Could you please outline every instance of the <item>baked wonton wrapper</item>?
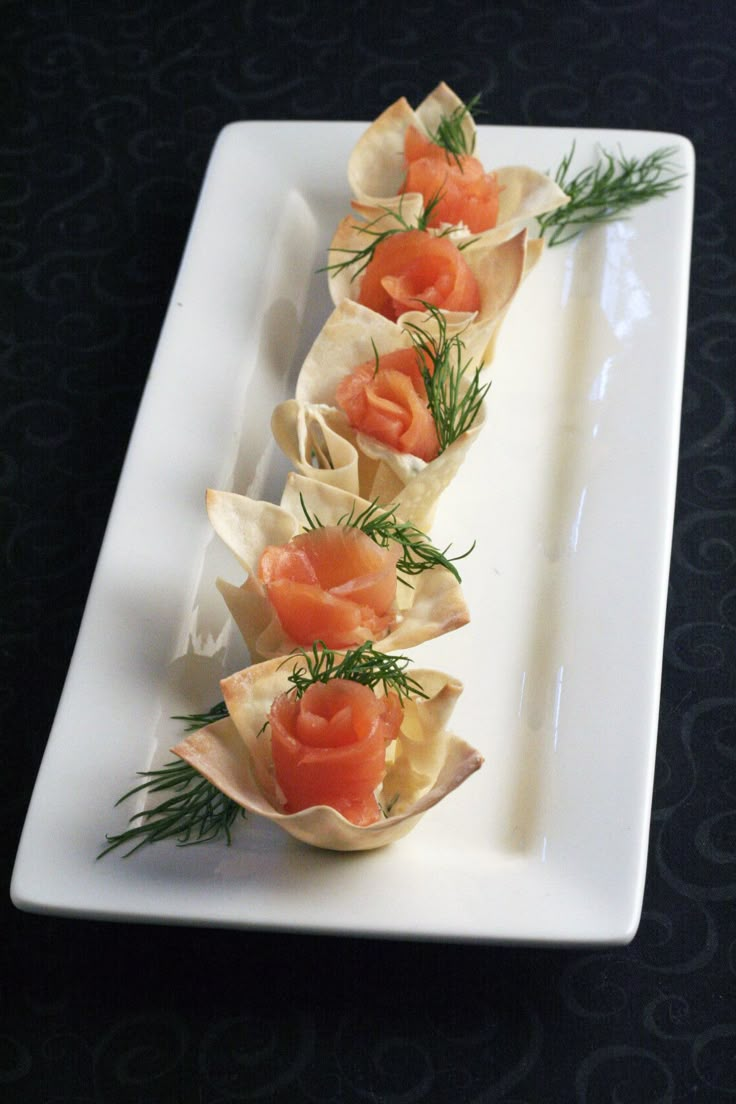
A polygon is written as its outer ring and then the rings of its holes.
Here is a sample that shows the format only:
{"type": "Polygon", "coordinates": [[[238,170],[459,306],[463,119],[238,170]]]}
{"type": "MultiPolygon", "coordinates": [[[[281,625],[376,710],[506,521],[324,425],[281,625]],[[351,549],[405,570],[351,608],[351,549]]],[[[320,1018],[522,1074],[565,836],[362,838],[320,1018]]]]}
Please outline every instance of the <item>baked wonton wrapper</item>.
{"type": "MultiPolygon", "coordinates": [[[[461,334],[467,355],[475,361],[490,363],[496,332],[520,287],[523,280],[540,256],[543,247],[540,239],[530,239],[524,229],[502,244],[490,243],[479,237],[462,250],[462,256],[469,266],[478,285],[481,306],[479,311],[443,311],[448,337],[461,334]]],[[[371,226],[371,233],[397,227],[392,214],[369,212],[376,216],[364,223],[349,216],[340,223],[330,246],[329,264],[342,263],[353,251],[363,249],[371,240],[363,227],[371,226]]],[[[359,261],[329,275],[330,294],[336,306],[346,301],[358,301],[363,277],[359,261]]],[[[427,312],[420,309],[404,312],[396,321],[402,327],[409,323],[424,325],[428,318],[427,312]]]]}
{"type": "MultiPolygon", "coordinates": [[[[335,406],[335,392],[339,381],[357,365],[394,350],[413,346],[404,321],[398,324],[348,299],[333,311],[304,361],[296,385],[296,397],[277,406],[271,419],[275,439],[298,473],[347,490],[368,500],[399,504],[401,516],[426,532],[431,526],[438,498],[454,477],[486,420],[486,409],[483,403],[473,426],[433,460],[426,462],[354,430],[341,410],[335,406]]],[[[436,332],[436,325],[431,316],[423,315],[421,324],[427,331],[436,332]]]]}
{"type": "Polygon", "coordinates": [[[454,478],[485,421],[485,406],[481,405],[475,424],[432,461],[426,462],[416,457],[396,452],[388,446],[353,430],[341,410],[324,405],[288,400],[275,408],[272,419],[274,437],[298,473],[326,486],[342,488],[368,501],[377,501],[384,505],[396,504],[402,518],[412,523],[425,533],[430,530],[440,496],[454,478]],[[313,466],[316,458],[321,467],[313,466]]]}
{"type": "Polygon", "coordinates": [[[317,847],[341,851],[371,850],[406,836],[422,815],[483,765],[480,753],[445,728],[463,686],[456,679],[435,670],[411,670],[411,677],[419,683],[429,698],[406,701],[402,730],[387,752],[387,774],[377,794],[380,805],[391,812],[376,823],[362,827],[351,823],[330,806],[315,806],[294,814],[285,814],[273,771],[269,727],[263,727],[274,698],[291,688],[287,675],[302,657],[270,660],[237,673],[220,683],[230,716],[191,735],[171,750],[230,798],[250,812],[265,817],[296,838],[317,847]]]}
{"type": "MultiPolygon", "coordinates": [[[[260,558],[267,545],[283,545],[307,526],[300,499],[300,495],[311,516],[318,519],[322,525],[333,525],[353,511],[356,516],[371,503],[339,488],[291,472],[287,478],[280,506],[231,493],[211,490],[207,491],[207,510],[214,529],[248,573],[246,580],[240,587],[218,578],[217,584],[254,660],[287,655],[298,646],[284,631],[256,572],[260,558]]],[[[448,570],[438,565],[410,578],[411,587],[402,583],[400,574],[396,595],[396,622],[387,635],[374,643],[382,651],[401,651],[465,625],[469,620],[469,612],[459,584],[448,570]]]]}
{"type": "MultiPolygon", "coordinates": [[[[351,189],[358,203],[392,210],[402,203],[402,199],[417,198],[416,193],[399,194],[405,178],[404,140],[407,129],[412,126],[428,138],[436,132],[441,120],[465,105],[445,83],[440,83],[415,111],[403,96],[384,111],[368,128],[354,147],[348,163],[348,178],[351,189]]],[[[507,166],[493,169],[499,186],[499,210],[495,227],[482,232],[483,240],[499,242],[511,236],[532,219],[565,205],[570,199],[551,178],[526,166],[507,166]]],[[[467,112],[461,122],[468,152],[473,150],[476,128],[472,115],[467,112]]],[[[419,211],[423,210],[424,200],[419,196],[419,211]]]]}

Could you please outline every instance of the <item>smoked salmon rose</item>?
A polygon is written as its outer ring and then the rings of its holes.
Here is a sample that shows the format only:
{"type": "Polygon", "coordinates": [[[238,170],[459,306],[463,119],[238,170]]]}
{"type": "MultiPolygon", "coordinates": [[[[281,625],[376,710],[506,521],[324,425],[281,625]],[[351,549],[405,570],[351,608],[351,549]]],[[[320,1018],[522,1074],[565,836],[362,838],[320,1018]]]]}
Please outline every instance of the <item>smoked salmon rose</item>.
{"type": "Polygon", "coordinates": [[[387,318],[396,320],[407,311],[421,310],[426,303],[444,310],[470,313],[479,311],[481,304],[480,292],[475,276],[456,245],[447,237],[438,237],[418,228],[391,234],[379,241],[364,272],[358,296],[359,302],[387,318]]]}
{"type": "Polygon", "coordinates": [[[398,547],[382,548],[359,529],[337,525],[313,529],[295,536],[286,545],[266,547],[260,559],[258,573],[283,629],[292,640],[302,646],[321,641],[329,648],[340,649],[383,637],[395,619],[394,604],[397,584],[396,565],[399,554],[398,547]]]}
{"type": "Polygon", "coordinates": [[[286,813],[294,813],[313,806],[329,805],[355,824],[364,825],[377,821],[381,814],[375,794],[386,773],[386,747],[397,737],[403,718],[403,712],[398,695],[393,690],[380,699],[370,687],[344,678],[312,684],[298,700],[292,693],[285,693],[276,698],[269,713],[272,753],[276,781],[284,796],[286,813]]]}
{"type": "Polygon", "coordinates": [[[428,406],[426,389],[415,349],[402,348],[357,366],[339,382],[335,392],[335,400],[338,407],[344,411],[352,427],[403,453],[408,453],[428,462],[436,458],[439,452],[439,442],[435,423],[428,406]]]}
{"type": "Polygon", "coordinates": [[[319,640],[334,648],[345,648],[372,638],[384,652],[408,648],[465,625],[470,618],[458,577],[439,564],[412,576],[411,585],[396,585],[402,574],[398,569],[402,548],[398,541],[377,542],[350,521],[365,513],[372,503],[347,491],[292,472],[286,479],[280,506],[224,491],[207,491],[207,509],[212,526],[248,575],[240,586],[219,577],[216,584],[254,660],[284,655],[319,640]],[[309,518],[321,523],[305,532],[309,518]]]}
{"type": "Polygon", "coordinates": [[[414,126],[409,126],[405,138],[405,157],[408,170],[400,193],[421,193],[425,209],[431,208],[425,224],[429,227],[439,227],[443,225],[463,225],[474,234],[495,228],[499,207],[499,185],[496,173],[486,173],[481,162],[470,154],[451,154],[420,134],[414,126]]]}

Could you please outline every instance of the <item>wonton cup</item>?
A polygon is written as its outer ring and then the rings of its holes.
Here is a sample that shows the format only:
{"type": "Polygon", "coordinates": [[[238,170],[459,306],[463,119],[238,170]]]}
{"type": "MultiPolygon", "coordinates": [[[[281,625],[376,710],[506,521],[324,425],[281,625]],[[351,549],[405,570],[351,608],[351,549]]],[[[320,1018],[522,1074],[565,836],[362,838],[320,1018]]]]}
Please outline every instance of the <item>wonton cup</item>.
{"type": "Polygon", "coordinates": [[[377,795],[380,804],[391,811],[378,822],[365,826],[354,825],[329,805],[314,806],[293,814],[285,813],[274,775],[269,728],[263,726],[275,697],[292,688],[287,678],[296,663],[304,660],[299,656],[267,661],[234,674],[220,683],[230,716],[192,734],[171,750],[248,812],[265,817],[296,838],[315,847],[340,851],[355,851],[379,848],[406,835],[424,814],[483,765],[480,753],[445,729],[463,685],[437,670],[411,670],[411,675],[429,697],[406,701],[401,731],[387,751],[387,773],[377,795]]]}
{"type": "MultiPolygon", "coordinates": [[[[253,659],[264,659],[288,654],[298,646],[285,632],[256,573],[260,557],[267,546],[285,544],[308,525],[300,503],[300,495],[311,516],[324,525],[333,525],[353,511],[356,516],[371,504],[344,490],[291,472],[287,478],[280,506],[227,492],[207,491],[207,508],[213,528],[249,574],[240,587],[218,578],[217,585],[243,637],[253,659]]],[[[454,576],[440,565],[411,577],[409,587],[399,579],[396,594],[396,619],[388,634],[373,643],[382,651],[400,651],[468,624],[469,613],[461,588],[454,576]]]]}
{"type": "MultiPolygon", "coordinates": [[[[478,311],[442,311],[449,337],[461,334],[467,355],[476,361],[490,362],[497,331],[525,277],[541,255],[542,243],[540,239],[529,240],[525,229],[501,244],[486,241],[480,236],[462,250],[462,257],[467,263],[478,285],[481,306],[478,311]]],[[[330,246],[329,264],[341,263],[352,251],[363,249],[371,240],[362,225],[349,216],[340,223],[330,246]]],[[[336,307],[345,301],[358,302],[363,275],[359,270],[360,261],[330,275],[329,282],[331,296],[336,307]]],[[[371,233],[396,228],[396,221],[391,214],[373,211],[364,226],[370,225],[371,233]]],[[[427,311],[420,309],[403,312],[396,321],[400,327],[412,323],[424,326],[428,318],[427,311]]]]}
{"type": "Polygon", "coordinates": [[[353,430],[342,411],[324,405],[288,400],[275,408],[272,418],[272,429],[275,438],[297,472],[325,486],[339,487],[370,501],[376,500],[383,505],[397,504],[399,515],[426,533],[431,527],[440,496],[454,478],[485,421],[485,406],[481,405],[475,424],[432,461],[426,462],[416,457],[396,452],[388,446],[353,430]]]}
{"type": "MultiPolygon", "coordinates": [[[[348,163],[348,179],[351,189],[359,204],[386,209],[397,209],[405,199],[418,200],[418,211],[423,211],[424,199],[416,193],[399,194],[406,174],[404,142],[406,132],[411,125],[426,137],[431,137],[442,120],[465,105],[446,84],[440,83],[415,111],[403,97],[387,108],[367,129],[354,147],[348,163]]],[[[499,210],[495,227],[482,232],[481,237],[492,244],[505,240],[531,219],[565,205],[569,198],[550,177],[524,166],[513,166],[490,169],[486,166],[486,172],[494,171],[499,187],[499,210]]],[[[462,121],[462,129],[469,153],[473,149],[476,127],[471,114],[467,112],[462,121]]],[[[470,233],[463,227],[466,236],[470,233]]]]}
{"type": "MultiPolygon", "coordinates": [[[[434,459],[426,462],[354,429],[343,412],[336,407],[335,392],[340,381],[358,365],[395,350],[413,347],[404,323],[399,325],[348,299],[333,311],[305,359],[296,384],[296,398],[276,406],[272,418],[273,436],[299,474],[342,488],[371,501],[376,499],[385,504],[399,503],[400,515],[426,532],[431,525],[439,497],[455,476],[486,420],[486,407],[482,404],[473,426],[434,459]]],[[[423,315],[421,325],[425,330],[436,334],[436,323],[431,316],[423,315]]],[[[472,361],[467,374],[471,376],[477,364],[472,361]]]]}

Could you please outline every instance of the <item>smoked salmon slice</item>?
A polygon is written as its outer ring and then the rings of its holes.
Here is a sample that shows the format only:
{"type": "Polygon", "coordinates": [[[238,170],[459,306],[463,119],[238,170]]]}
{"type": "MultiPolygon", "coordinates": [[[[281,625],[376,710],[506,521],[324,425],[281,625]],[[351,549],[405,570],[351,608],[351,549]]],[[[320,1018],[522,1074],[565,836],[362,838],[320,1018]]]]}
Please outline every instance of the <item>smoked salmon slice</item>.
{"type": "Polygon", "coordinates": [[[405,155],[407,170],[401,193],[421,193],[426,207],[433,205],[426,222],[430,228],[446,224],[463,224],[473,233],[479,233],[495,227],[498,218],[499,202],[499,186],[495,173],[485,173],[481,161],[469,154],[452,154],[419,133],[416,128],[409,126],[405,136],[405,155]]]}
{"type": "Polygon", "coordinates": [[[320,641],[329,649],[342,649],[384,636],[394,621],[393,606],[397,587],[396,564],[400,554],[399,548],[382,548],[358,528],[336,525],[320,527],[300,534],[284,545],[268,546],[261,555],[258,574],[284,631],[297,645],[308,646],[320,641]]]}
{"type": "Polygon", "coordinates": [[[439,442],[435,423],[427,404],[427,392],[419,366],[417,350],[410,348],[402,348],[380,356],[377,360],[361,363],[338,383],[334,399],[345,414],[353,428],[384,443],[399,452],[414,455],[427,462],[436,458],[439,452],[439,442]]]}
{"type": "Polygon", "coordinates": [[[417,228],[390,234],[377,242],[371,259],[364,272],[358,297],[360,303],[394,321],[407,310],[422,310],[424,302],[449,311],[473,312],[480,309],[480,293],[473,273],[456,245],[446,236],[437,236],[417,228]]]}
{"type": "Polygon", "coordinates": [[[365,825],[376,822],[381,814],[374,792],[384,778],[386,747],[399,734],[404,712],[394,690],[381,699],[366,685],[337,678],[312,684],[298,700],[289,692],[274,699],[269,715],[273,763],[276,779],[286,800],[286,812],[293,813],[318,805],[330,805],[354,824],[365,825]]]}

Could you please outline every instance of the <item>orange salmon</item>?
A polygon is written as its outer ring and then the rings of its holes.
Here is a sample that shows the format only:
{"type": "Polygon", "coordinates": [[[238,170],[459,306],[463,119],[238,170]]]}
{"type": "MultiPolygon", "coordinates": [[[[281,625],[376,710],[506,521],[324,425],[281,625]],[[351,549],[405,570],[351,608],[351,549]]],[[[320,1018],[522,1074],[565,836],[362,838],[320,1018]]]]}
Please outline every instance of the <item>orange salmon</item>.
{"type": "Polygon", "coordinates": [[[386,444],[399,452],[412,454],[428,462],[438,456],[439,444],[435,423],[427,404],[427,392],[417,360],[417,353],[413,348],[397,349],[379,357],[378,362],[370,361],[360,364],[341,380],[336,389],[336,402],[346,415],[353,428],[386,444]]]}
{"type": "Polygon", "coordinates": [[[449,311],[476,311],[480,309],[480,294],[474,275],[456,245],[446,236],[435,236],[425,231],[415,229],[391,234],[379,241],[363,274],[358,300],[362,304],[394,321],[407,310],[421,310],[424,302],[449,311]]]}
{"type": "Polygon", "coordinates": [[[405,138],[405,158],[407,162],[407,173],[401,193],[416,192],[422,194],[426,206],[439,197],[426,224],[432,228],[445,223],[455,225],[462,223],[473,233],[478,233],[496,226],[499,204],[499,187],[495,173],[485,173],[481,161],[470,155],[454,155],[423,136],[413,127],[408,127],[405,138]]]}
{"type": "Polygon", "coordinates": [[[398,548],[383,549],[361,530],[347,526],[326,526],[299,534],[285,545],[266,547],[260,559],[258,574],[266,589],[268,597],[285,632],[299,645],[309,646],[318,641],[332,649],[344,649],[366,641],[380,639],[388,630],[394,621],[393,606],[397,587],[396,564],[400,553],[398,548]]]}
{"type": "Polygon", "coordinates": [[[342,679],[333,679],[327,682],[312,684],[298,701],[291,693],[282,694],[273,702],[269,715],[273,761],[276,779],[286,799],[286,812],[292,813],[317,805],[330,805],[354,823],[363,825],[375,822],[381,815],[374,793],[384,777],[386,747],[398,734],[404,714],[398,697],[394,691],[379,699],[368,686],[342,679]]]}

